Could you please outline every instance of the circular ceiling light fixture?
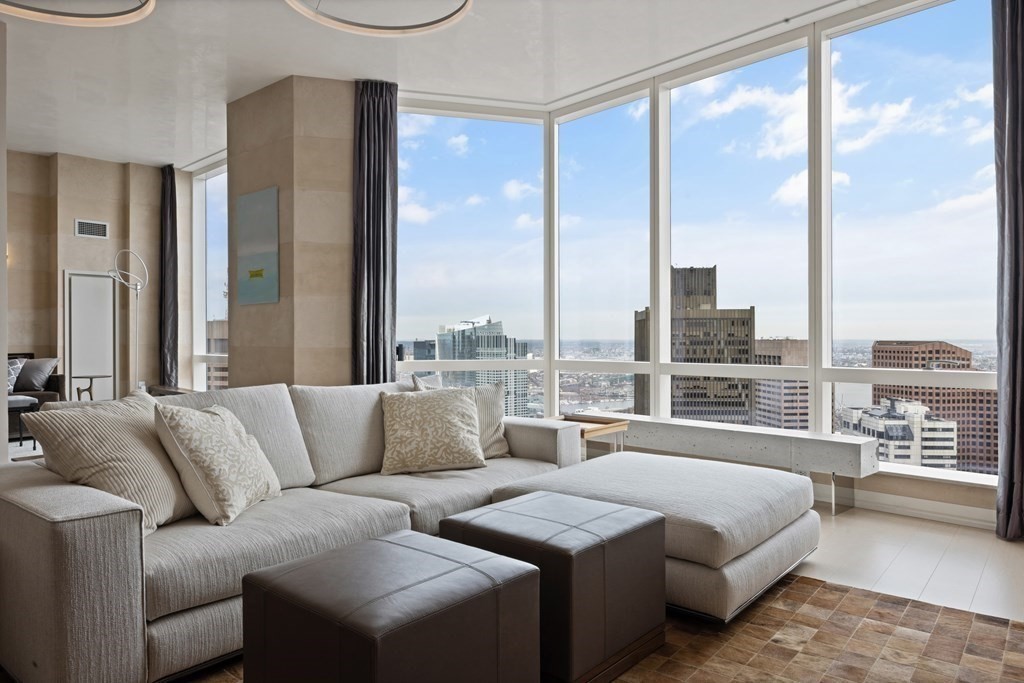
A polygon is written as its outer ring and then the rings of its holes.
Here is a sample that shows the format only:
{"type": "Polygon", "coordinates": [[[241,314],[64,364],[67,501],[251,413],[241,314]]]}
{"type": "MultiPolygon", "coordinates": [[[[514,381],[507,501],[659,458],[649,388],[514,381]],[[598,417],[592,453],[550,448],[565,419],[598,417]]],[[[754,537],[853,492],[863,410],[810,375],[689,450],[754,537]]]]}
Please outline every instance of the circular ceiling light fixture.
{"type": "Polygon", "coordinates": [[[381,37],[394,37],[427,33],[445,28],[459,22],[470,10],[474,0],[461,0],[455,9],[444,15],[428,20],[405,24],[382,24],[356,21],[339,17],[321,10],[320,6],[323,0],[285,0],[286,3],[299,13],[311,20],[331,28],[357,34],[381,37]]]}
{"type": "MultiPolygon", "coordinates": [[[[98,7],[92,11],[79,11],[73,12],[53,7],[62,3],[39,1],[33,3],[8,0],[0,0],[0,13],[20,18],[41,22],[60,25],[82,27],[112,27],[130,24],[141,20],[150,15],[155,8],[156,0],[125,0],[118,2],[92,3],[98,7]],[[124,9],[114,9],[122,5],[124,9]]],[[[75,5],[79,10],[84,3],[80,0],[76,0],[75,5]]],[[[65,1],[64,5],[71,4],[65,1]]]]}

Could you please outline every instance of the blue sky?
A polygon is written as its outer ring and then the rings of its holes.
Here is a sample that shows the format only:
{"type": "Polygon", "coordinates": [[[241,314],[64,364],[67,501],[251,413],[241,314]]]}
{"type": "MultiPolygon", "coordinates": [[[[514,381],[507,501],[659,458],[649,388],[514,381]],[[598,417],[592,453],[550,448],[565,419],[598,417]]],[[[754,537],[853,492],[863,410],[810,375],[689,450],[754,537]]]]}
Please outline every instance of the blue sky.
{"type": "MultiPolygon", "coordinates": [[[[991,339],[995,324],[995,238],[989,6],[985,0],[960,0],[838,38],[832,42],[834,337],[839,338],[991,339]]],[[[678,266],[717,266],[720,308],[757,307],[757,336],[807,337],[806,50],[798,50],[677,89],[672,94],[672,263],[678,266]]],[[[505,322],[507,333],[526,338],[542,337],[541,131],[538,126],[403,114],[400,121],[399,337],[432,337],[438,324],[488,314],[505,322]]],[[[648,102],[643,99],[563,124],[559,131],[562,338],[631,339],[634,311],[648,304],[648,102]]]]}
{"type": "Polygon", "coordinates": [[[227,195],[227,174],[223,173],[207,180],[206,185],[207,270],[207,320],[227,319],[227,302],[223,295],[228,283],[228,261],[227,238],[228,234],[227,195]]]}

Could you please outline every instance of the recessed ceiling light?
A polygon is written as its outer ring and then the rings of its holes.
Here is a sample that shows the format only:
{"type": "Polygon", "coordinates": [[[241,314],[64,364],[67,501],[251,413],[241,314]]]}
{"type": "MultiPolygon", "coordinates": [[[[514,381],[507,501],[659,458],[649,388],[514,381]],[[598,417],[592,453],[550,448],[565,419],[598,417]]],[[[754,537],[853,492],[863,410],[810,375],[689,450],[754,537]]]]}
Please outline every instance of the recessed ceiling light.
{"type": "MultiPolygon", "coordinates": [[[[114,11],[86,11],[72,12],[49,8],[42,3],[16,2],[9,0],[0,0],[0,13],[29,20],[61,25],[85,27],[109,27],[126,25],[139,21],[151,14],[155,7],[156,0],[127,0],[123,4],[127,5],[126,9],[114,11]]],[[[87,4],[76,0],[76,6],[87,4]]]]}
{"type": "Polygon", "coordinates": [[[440,17],[416,23],[400,25],[387,25],[368,23],[344,19],[320,10],[320,0],[284,0],[288,5],[307,18],[328,27],[357,34],[391,37],[426,33],[444,28],[460,21],[470,11],[473,0],[464,0],[452,11],[440,17]]]}

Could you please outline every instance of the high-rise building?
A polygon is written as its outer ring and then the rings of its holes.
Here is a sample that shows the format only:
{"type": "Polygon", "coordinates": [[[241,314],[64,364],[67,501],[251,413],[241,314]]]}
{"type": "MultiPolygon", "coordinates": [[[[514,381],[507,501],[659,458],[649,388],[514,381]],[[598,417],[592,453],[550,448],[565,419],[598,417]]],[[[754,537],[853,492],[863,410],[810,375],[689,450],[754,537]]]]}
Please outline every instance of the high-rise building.
{"type": "MultiPolygon", "coordinates": [[[[809,430],[810,426],[809,421],[809,385],[807,381],[785,379],[781,380],[754,380],[754,424],[781,429],[809,430]]],[[[757,339],[755,342],[754,363],[758,365],[791,366],[807,366],[807,340],[797,339],[757,339]]]]}
{"type": "Polygon", "coordinates": [[[880,461],[909,465],[948,469],[957,469],[957,423],[937,416],[921,401],[889,398],[877,405],[866,407],[848,407],[841,410],[839,416],[841,433],[866,436],[878,439],[877,455],[880,461]]]}
{"type": "MultiPolygon", "coordinates": [[[[920,402],[929,407],[934,415],[957,424],[957,470],[996,475],[998,464],[997,392],[992,390],[928,387],[905,385],[876,384],[872,388],[872,402],[879,405],[886,398],[902,398],[920,402]]],[[[875,341],[872,346],[872,367],[888,368],[973,370],[973,354],[968,350],[943,341],[875,341]]]]}
{"type": "MultiPolygon", "coordinates": [[[[735,364],[752,364],[754,359],[755,310],[753,306],[742,309],[718,309],[717,304],[717,266],[701,268],[671,268],[671,362],[689,362],[735,364]]],[[[740,424],[750,424],[754,421],[753,380],[728,378],[675,376],[672,380],[672,417],[740,424]]],[[[648,360],[650,308],[635,313],[634,355],[636,360],[648,360]]],[[[635,381],[636,393],[636,413],[649,415],[649,377],[638,374],[635,381]]]]}
{"type": "Polygon", "coordinates": [[[436,340],[415,340],[413,343],[413,349],[412,360],[435,360],[437,345],[436,340]]]}
{"type": "Polygon", "coordinates": [[[207,343],[206,354],[225,355],[225,362],[216,364],[208,363],[206,369],[206,376],[207,390],[212,390],[228,388],[228,366],[227,355],[229,351],[229,342],[228,335],[229,325],[228,320],[208,320],[206,326],[206,333],[207,343]]]}
{"type": "MultiPolygon", "coordinates": [[[[507,360],[527,357],[527,344],[505,335],[501,321],[492,321],[488,316],[440,327],[436,339],[436,360],[507,360]]],[[[446,382],[453,386],[472,386],[502,382],[505,388],[505,415],[520,416],[530,417],[532,413],[528,406],[528,372],[524,370],[485,370],[481,371],[460,371],[446,373],[446,382]]]]}

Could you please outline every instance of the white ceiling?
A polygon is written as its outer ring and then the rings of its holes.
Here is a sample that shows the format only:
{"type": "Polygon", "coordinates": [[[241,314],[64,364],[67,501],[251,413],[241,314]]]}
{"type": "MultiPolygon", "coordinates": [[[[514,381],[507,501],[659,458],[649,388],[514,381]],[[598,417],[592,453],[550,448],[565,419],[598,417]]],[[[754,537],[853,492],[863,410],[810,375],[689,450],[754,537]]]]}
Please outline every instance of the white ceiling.
{"type": "MultiPolygon", "coordinates": [[[[475,0],[471,13],[456,25],[427,35],[387,38],[357,36],[323,27],[299,15],[282,0],[158,0],[154,13],[139,23],[117,28],[91,29],[64,27],[8,18],[8,146],[13,149],[42,153],[61,152],[139,163],[187,165],[223,149],[226,144],[226,103],[292,74],[343,79],[372,78],[396,81],[403,92],[546,106],[753,32],[778,33],[818,17],[865,3],[860,0],[475,0]]],[[[406,22],[420,20],[428,6],[442,15],[459,4],[457,0],[322,0],[321,8],[359,20],[406,22]]],[[[46,0],[47,5],[78,8],[84,0],[46,0]]]]}

